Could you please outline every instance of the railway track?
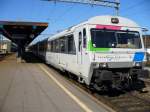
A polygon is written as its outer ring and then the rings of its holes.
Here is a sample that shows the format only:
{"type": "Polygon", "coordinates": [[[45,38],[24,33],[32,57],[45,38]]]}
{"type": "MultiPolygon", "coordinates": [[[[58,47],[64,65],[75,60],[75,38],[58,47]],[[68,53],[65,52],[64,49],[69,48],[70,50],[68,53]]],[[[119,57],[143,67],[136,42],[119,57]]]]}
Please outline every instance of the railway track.
{"type": "MultiPolygon", "coordinates": [[[[67,77],[69,76],[61,72],[59,72],[55,69],[53,67],[52,72],[61,76],[71,84],[73,85],[82,92],[86,93],[84,94],[89,94],[90,97],[92,97],[97,100],[104,103],[105,104],[112,108],[117,112],[150,112],[150,89],[149,87],[149,91],[143,92],[135,90],[131,91],[122,91],[118,90],[106,91],[98,92],[90,90],[84,85],[79,83],[75,80],[73,78],[67,77]]],[[[150,85],[149,86],[150,88],[150,85]]]]}
{"type": "Polygon", "coordinates": [[[114,90],[110,92],[108,91],[90,93],[92,92],[88,90],[84,87],[76,83],[79,87],[84,88],[84,92],[85,91],[89,93],[97,99],[101,101],[109,106],[118,112],[150,112],[150,94],[148,92],[144,93],[142,93],[138,91],[132,91],[128,92],[130,91],[123,92],[125,91],[114,90]]]}
{"type": "Polygon", "coordinates": [[[142,96],[137,94],[138,93],[131,92],[127,93],[123,93],[117,96],[110,96],[104,95],[102,96],[98,94],[94,94],[97,96],[95,97],[102,101],[107,103],[108,102],[110,107],[114,108],[116,111],[121,112],[150,112],[150,101],[149,101],[144,97],[142,97],[143,95],[142,96]]]}

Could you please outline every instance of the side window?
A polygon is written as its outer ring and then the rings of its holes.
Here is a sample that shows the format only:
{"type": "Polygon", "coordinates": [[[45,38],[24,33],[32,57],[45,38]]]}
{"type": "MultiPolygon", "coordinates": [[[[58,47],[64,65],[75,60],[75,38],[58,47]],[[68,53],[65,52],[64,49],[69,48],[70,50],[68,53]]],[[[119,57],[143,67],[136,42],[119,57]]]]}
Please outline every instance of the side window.
{"type": "Polygon", "coordinates": [[[80,52],[82,43],[82,34],[83,33],[79,32],[79,38],[78,49],[79,53],[80,52]]]}
{"type": "Polygon", "coordinates": [[[47,51],[47,41],[45,39],[44,46],[44,52],[47,51]]]}
{"type": "Polygon", "coordinates": [[[83,48],[86,48],[87,40],[86,33],[86,29],[84,27],[83,32],[83,48]]]}
{"type": "Polygon", "coordinates": [[[76,54],[76,50],[75,46],[74,37],[75,36],[71,35],[67,37],[68,39],[68,53],[71,54],[76,54]]]}
{"type": "Polygon", "coordinates": [[[52,44],[52,48],[51,51],[54,52],[54,41],[52,41],[51,44],[52,44]]]}
{"type": "Polygon", "coordinates": [[[41,50],[40,46],[40,42],[39,41],[38,46],[39,52],[41,50]]]}
{"type": "Polygon", "coordinates": [[[57,41],[53,40],[53,52],[56,52],[56,42],[57,41]]]}
{"type": "Polygon", "coordinates": [[[55,40],[55,44],[56,48],[55,49],[58,54],[59,50],[59,40],[55,40]]]}
{"type": "Polygon", "coordinates": [[[60,51],[61,53],[65,53],[65,38],[63,36],[60,40],[60,51]]]}
{"type": "Polygon", "coordinates": [[[41,51],[41,46],[40,41],[38,45],[39,47],[39,51],[41,51]]]}
{"type": "Polygon", "coordinates": [[[51,41],[48,43],[49,47],[48,45],[49,51],[51,51],[52,45],[51,46],[51,41]]]}

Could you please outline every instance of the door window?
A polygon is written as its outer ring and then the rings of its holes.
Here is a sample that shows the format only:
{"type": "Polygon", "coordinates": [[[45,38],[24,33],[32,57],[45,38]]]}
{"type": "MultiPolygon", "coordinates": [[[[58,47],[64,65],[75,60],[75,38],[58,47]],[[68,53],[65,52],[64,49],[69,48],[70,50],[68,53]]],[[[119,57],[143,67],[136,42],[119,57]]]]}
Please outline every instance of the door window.
{"type": "Polygon", "coordinates": [[[78,46],[79,44],[78,48],[80,49],[78,49],[80,53],[82,45],[82,34],[83,33],[79,32],[79,42],[78,46]]]}
{"type": "Polygon", "coordinates": [[[83,48],[86,48],[86,38],[87,40],[86,33],[86,29],[84,27],[83,32],[83,48]]]}

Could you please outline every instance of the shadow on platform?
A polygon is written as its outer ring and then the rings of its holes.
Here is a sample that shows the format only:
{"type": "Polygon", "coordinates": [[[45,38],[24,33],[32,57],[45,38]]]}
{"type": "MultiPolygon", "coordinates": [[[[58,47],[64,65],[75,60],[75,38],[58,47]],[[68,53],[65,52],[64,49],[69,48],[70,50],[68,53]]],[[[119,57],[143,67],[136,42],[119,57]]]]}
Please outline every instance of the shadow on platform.
{"type": "Polygon", "coordinates": [[[24,59],[26,63],[44,63],[42,60],[37,57],[31,52],[25,52],[23,56],[23,61],[24,59]]]}

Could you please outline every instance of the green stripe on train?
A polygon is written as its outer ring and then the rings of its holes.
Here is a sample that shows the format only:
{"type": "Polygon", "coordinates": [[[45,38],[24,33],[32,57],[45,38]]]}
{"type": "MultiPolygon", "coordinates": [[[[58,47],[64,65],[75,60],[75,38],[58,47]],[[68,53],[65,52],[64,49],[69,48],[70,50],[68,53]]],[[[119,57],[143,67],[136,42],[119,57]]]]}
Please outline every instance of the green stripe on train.
{"type": "Polygon", "coordinates": [[[88,43],[88,50],[91,51],[99,51],[101,52],[106,51],[110,51],[111,48],[94,48],[92,44],[92,43],[91,39],[88,43]]]}

